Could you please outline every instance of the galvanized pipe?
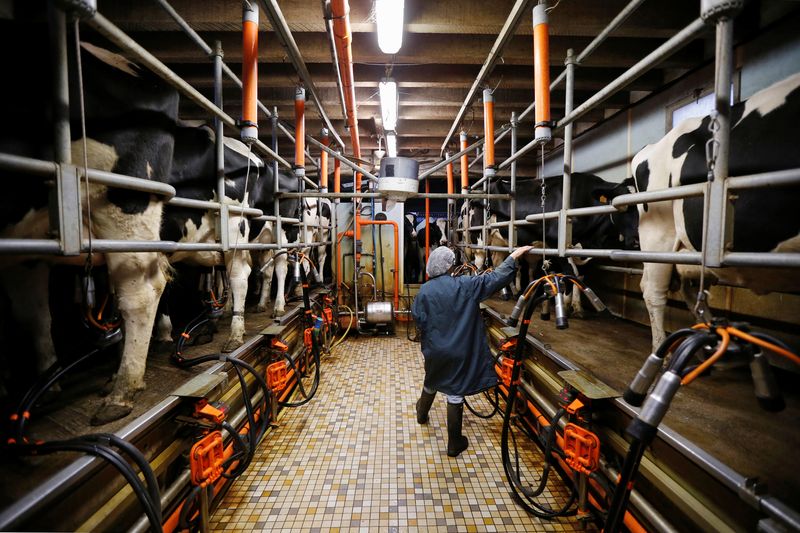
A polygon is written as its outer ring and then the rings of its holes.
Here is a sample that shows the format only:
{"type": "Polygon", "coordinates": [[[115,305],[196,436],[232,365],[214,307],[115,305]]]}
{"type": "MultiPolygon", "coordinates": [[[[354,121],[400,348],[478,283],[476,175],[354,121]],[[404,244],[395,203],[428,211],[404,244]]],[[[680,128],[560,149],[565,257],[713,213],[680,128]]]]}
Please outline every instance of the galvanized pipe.
{"type": "Polygon", "coordinates": [[[731,117],[730,93],[733,70],[733,20],[726,15],[716,20],[715,85],[715,112],[712,116],[712,121],[716,121],[718,127],[713,129],[713,144],[717,149],[713,170],[713,178],[709,185],[705,227],[705,238],[703,244],[704,264],[710,267],[720,267],[726,246],[726,235],[731,235],[733,228],[733,206],[726,195],[725,181],[728,177],[729,165],[731,117]]]}
{"type": "Polygon", "coordinates": [[[441,147],[440,155],[444,154],[450,140],[459,126],[469,106],[474,98],[500,58],[507,44],[513,37],[520,22],[533,0],[516,0],[490,51],[461,106],[441,147]]]}
{"type": "MultiPolygon", "coordinates": [[[[159,5],[176,23],[180,28],[207,56],[211,57],[215,54],[212,49],[191,27],[166,0],[155,0],[159,5]]],[[[240,78],[232,71],[228,65],[222,62],[222,71],[242,90],[243,84],[240,78]]],[[[266,106],[259,100],[256,102],[259,109],[270,119],[272,115],[266,106]]],[[[295,139],[293,135],[284,125],[280,124],[279,127],[284,134],[294,143],[295,139]]],[[[310,152],[306,151],[308,157],[311,157],[310,152]]]]}
{"type": "Polygon", "coordinates": [[[221,207],[224,206],[228,212],[236,214],[259,218],[263,216],[263,211],[260,209],[227,204],[219,204],[221,202],[198,200],[179,197],[175,197],[169,200],[168,205],[179,207],[218,211],[222,211],[221,207]]]}
{"type": "MultiPolygon", "coordinates": [[[[564,257],[567,249],[571,244],[571,221],[566,214],[571,205],[572,146],[573,138],[573,126],[570,122],[565,128],[564,133],[563,164],[562,207],[559,216],[557,245],[559,252],[559,256],[564,257]]],[[[576,62],[573,53],[573,49],[569,47],[565,61],[566,69],[565,115],[569,115],[573,111],[574,97],[574,82],[576,62]]],[[[545,176],[539,176],[543,181],[545,176]]],[[[513,162],[512,166],[517,163],[513,162]]]]}
{"type": "Polygon", "coordinates": [[[434,173],[443,168],[448,164],[466,154],[472,150],[481,146],[485,143],[485,139],[480,139],[471,145],[450,156],[445,158],[441,161],[429,169],[419,174],[418,179],[422,180],[434,173]]]}
{"type": "Polygon", "coordinates": [[[724,181],[728,190],[737,190],[750,189],[764,187],[779,187],[800,184],[800,168],[779,171],[775,171],[735,177],[730,177],[724,181]]]}
{"type": "Polygon", "coordinates": [[[335,150],[318,141],[312,137],[308,136],[307,141],[317,147],[326,152],[337,160],[345,164],[356,172],[361,174],[368,178],[369,180],[377,183],[378,179],[376,176],[355,164],[335,150]]]}
{"type": "MultiPolygon", "coordinates": [[[[100,13],[96,13],[93,17],[86,19],[86,23],[96,30],[117,46],[131,54],[139,62],[209,113],[217,117],[230,127],[237,128],[236,120],[226,114],[188,83],[176,74],[163,63],[137,43],[100,13]]],[[[254,144],[262,154],[275,159],[287,168],[291,168],[290,164],[258,140],[254,144]]]]}
{"type": "MultiPolygon", "coordinates": [[[[636,79],[703,33],[706,29],[705,25],[702,20],[698,18],[681,31],[637,63],[608,85],[575,109],[557,123],[556,129],[560,129],[580,118],[636,79]]],[[[531,141],[519,150],[515,156],[508,158],[499,165],[498,169],[504,169],[512,162],[539,145],[536,141],[531,141]]]]}
{"type": "MultiPolygon", "coordinates": [[[[224,201],[226,197],[225,186],[224,134],[224,125],[218,117],[214,117],[215,145],[215,162],[217,182],[216,186],[220,212],[219,217],[219,238],[222,250],[226,251],[229,247],[229,207],[224,201]]],[[[223,108],[222,77],[222,60],[223,54],[221,42],[216,40],[213,52],[213,68],[214,102],[222,111],[223,108]]]]}
{"type": "MultiPolygon", "coordinates": [[[[296,71],[315,105],[319,115],[334,138],[340,146],[344,147],[344,143],[336,131],[323,106],[312,78],[291,31],[276,0],[260,0],[269,19],[273,30],[281,41],[296,71]]],[[[306,137],[304,133],[301,137],[306,137]]]]}

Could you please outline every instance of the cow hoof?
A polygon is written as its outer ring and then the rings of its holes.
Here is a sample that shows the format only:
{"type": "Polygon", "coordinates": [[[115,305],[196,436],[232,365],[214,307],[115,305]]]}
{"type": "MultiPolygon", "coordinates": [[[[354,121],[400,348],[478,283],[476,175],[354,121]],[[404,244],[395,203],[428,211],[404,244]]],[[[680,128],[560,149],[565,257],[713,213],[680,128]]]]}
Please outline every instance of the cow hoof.
{"type": "Polygon", "coordinates": [[[273,318],[279,318],[285,315],[285,309],[280,309],[282,310],[276,309],[273,312],[273,318]]]}
{"type": "Polygon", "coordinates": [[[95,414],[89,423],[93,426],[97,426],[106,424],[120,419],[125,417],[131,413],[133,409],[132,406],[113,404],[104,404],[95,414]]]}
{"type": "Polygon", "coordinates": [[[582,309],[579,311],[575,311],[572,313],[572,317],[578,319],[583,319],[585,318],[585,314],[582,309]]]}
{"type": "Polygon", "coordinates": [[[222,353],[229,353],[240,347],[243,343],[243,340],[228,339],[224,345],[222,349],[222,353]]]}
{"type": "Polygon", "coordinates": [[[257,313],[263,313],[267,311],[268,309],[268,307],[264,304],[258,304],[256,310],[257,313]]]}

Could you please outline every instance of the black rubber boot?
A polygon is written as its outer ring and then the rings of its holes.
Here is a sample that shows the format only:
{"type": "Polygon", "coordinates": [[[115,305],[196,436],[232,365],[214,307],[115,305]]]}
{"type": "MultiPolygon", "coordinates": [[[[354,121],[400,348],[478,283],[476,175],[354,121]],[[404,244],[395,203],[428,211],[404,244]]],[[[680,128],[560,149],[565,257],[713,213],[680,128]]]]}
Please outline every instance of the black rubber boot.
{"type": "Polygon", "coordinates": [[[468,439],[462,435],[463,403],[455,404],[447,403],[447,410],[448,447],[447,455],[450,457],[456,457],[468,447],[468,439]]]}
{"type": "Polygon", "coordinates": [[[419,424],[426,424],[428,421],[428,414],[434,400],[435,396],[435,392],[431,394],[428,393],[423,390],[419,399],[416,404],[417,416],[417,420],[419,424]]]}

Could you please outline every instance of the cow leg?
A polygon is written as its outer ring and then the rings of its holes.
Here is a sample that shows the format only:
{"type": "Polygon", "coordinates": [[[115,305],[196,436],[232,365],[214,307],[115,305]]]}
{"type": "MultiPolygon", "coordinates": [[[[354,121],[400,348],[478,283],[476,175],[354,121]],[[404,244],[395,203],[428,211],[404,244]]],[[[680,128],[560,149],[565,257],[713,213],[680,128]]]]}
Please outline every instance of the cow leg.
{"type": "Polygon", "coordinates": [[[244,250],[225,252],[225,261],[229,277],[232,305],[232,314],[230,335],[222,349],[223,352],[230,352],[242,345],[245,328],[244,312],[248,286],[248,280],[251,270],[251,262],[249,252],[244,250]]]}
{"type": "MultiPolygon", "coordinates": [[[[577,285],[572,284],[572,297],[571,302],[572,316],[576,318],[584,318],[585,315],[581,298],[581,292],[577,285]]],[[[568,262],[572,270],[573,275],[577,278],[580,276],[576,265],[572,258],[568,258],[568,262]]]]}
{"type": "Polygon", "coordinates": [[[288,272],[288,259],[286,253],[282,254],[276,254],[274,262],[274,267],[277,279],[277,289],[273,314],[274,317],[279,317],[285,315],[285,307],[286,303],[285,298],[285,283],[288,272]]]}
{"type": "MultiPolygon", "coordinates": [[[[322,246],[317,248],[318,252],[318,263],[317,265],[320,278],[324,281],[324,267],[327,256],[327,246],[322,246]]],[[[327,239],[327,235],[323,235],[322,238],[323,241],[327,239]]]]}
{"type": "Polygon", "coordinates": [[[42,373],[56,363],[57,357],[51,334],[51,316],[49,302],[49,277],[50,269],[49,265],[43,262],[36,262],[30,267],[22,265],[10,267],[4,270],[2,278],[2,283],[11,303],[11,313],[18,327],[26,329],[33,342],[37,375],[42,373]]]}
{"type": "MultiPolygon", "coordinates": [[[[155,320],[158,303],[166,285],[169,266],[165,257],[156,253],[113,253],[106,255],[110,278],[113,282],[120,312],[124,321],[125,334],[122,359],[111,392],[91,421],[92,425],[101,425],[126,416],[132,411],[134,394],[145,387],[144,378],[151,331],[155,320]]],[[[161,222],[158,217],[156,225],[161,222]]]]}
{"type": "Polygon", "coordinates": [[[262,281],[261,290],[257,307],[257,312],[261,313],[267,311],[267,303],[270,299],[271,291],[272,278],[275,267],[273,259],[275,252],[272,250],[267,250],[262,256],[262,265],[266,265],[261,272],[261,279],[262,281]]]}
{"type": "Polygon", "coordinates": [[[666,338],[664,326],[665,309],[667,302],[667,294],[671,278],[673,265],[667,264],[644,263],[642,279],[640,285],[651,323],[652,345],[654,351],[666,338]]]}
{"type": "Polygon", "coordinates": [[[156,329],[154,337],[157,342],[169,343],[173,343],[172,334],[173,326],[171,320],[169,302],[169,286],[167,286],[163,292],[158,304],[157,313],[156,329]]]}

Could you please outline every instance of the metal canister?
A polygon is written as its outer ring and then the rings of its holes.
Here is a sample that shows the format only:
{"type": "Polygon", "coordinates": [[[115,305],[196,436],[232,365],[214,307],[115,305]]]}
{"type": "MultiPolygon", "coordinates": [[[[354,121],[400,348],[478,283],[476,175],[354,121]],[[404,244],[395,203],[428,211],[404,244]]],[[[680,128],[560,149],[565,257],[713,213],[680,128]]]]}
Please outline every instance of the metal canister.
{"type": "Polygon", "coordinates": [[[393,306],[391,302],[387,301],[382,301],[378,302],[371,302],[367,303],[365,313],[365,319],[368,324],[384,324],[391,323],[393,319],[393,306]]]}

